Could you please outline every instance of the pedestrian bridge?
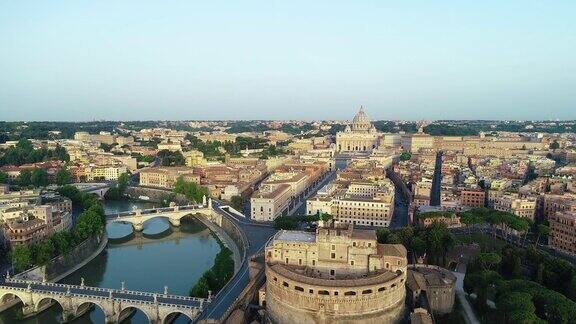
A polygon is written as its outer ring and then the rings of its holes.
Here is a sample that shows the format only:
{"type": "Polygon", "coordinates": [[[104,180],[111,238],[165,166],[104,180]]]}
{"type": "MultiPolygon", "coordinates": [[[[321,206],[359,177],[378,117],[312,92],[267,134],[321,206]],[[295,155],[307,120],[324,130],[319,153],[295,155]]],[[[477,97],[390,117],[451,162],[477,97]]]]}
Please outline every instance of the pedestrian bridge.
{"type": "Polygon", "coordinates": [[[212,202],[210,198],[202,204],[169,207],[140,210],[136,210],[106,215],[108,222],[116,222],[131,223],[133,226],[135,231],[142,231],[145,222],[151,219],[160,217],[167,218],[173,226],[180,226],[180,220],[185,216],[193,214],[202,214],[211,219],[213,215],[212,202]]]}
{"type": "Polygon", "coordinates": [[[141,310],[153,324],[172,322],[177,315],[184,314],[194,322],[207,304],[209,299],[170,295],[165,287],[164,293],[155,293],[132,291],[123,289],[110,289],[85,286],[82,280],[81,285],[72,285],[20,280],[7,277],[4,282],[0,282],[0,311],[14,305],[19,301],[23,304],[22,309],[24,317],[32,316],[47,309],[57,302],[62,308],[63,322],[70,321],[88,312],[94,306],[101,308],[105,316],[106,323],[119,323],[128,317],[136,309],[141,310]]]}

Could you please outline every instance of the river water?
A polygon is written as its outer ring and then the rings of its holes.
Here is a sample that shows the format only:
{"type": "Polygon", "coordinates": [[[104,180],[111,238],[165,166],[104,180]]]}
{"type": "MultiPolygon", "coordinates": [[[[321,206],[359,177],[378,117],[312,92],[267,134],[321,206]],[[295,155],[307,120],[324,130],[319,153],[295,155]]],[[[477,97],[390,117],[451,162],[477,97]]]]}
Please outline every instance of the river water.
{"type": "MultiPolygon", "coordinates": [[[[110,240],[106,250],[81,269],[61,281],[61,283],[80,284],[82,277],[86,285],[107,288],[121,288],[121,282],[125,282],[125,288],[131,290],[163,293],[166,285],[170,294],[188,295],[189,289],[194,285],[204,272],[212,267],[216,255],[220,250],[219,244],[205,226],[193,218],[184,218],[179,228],[171,227],[168,221],[160,217],[146,222],[142,233],[133,234],[131,224],[113,223],[107,224],[107,232],[110,240]]],[[[26,323],[45,324],[59,323],[61,316],[61,308],[58,304],[36,316],[22,320],[17,320],[20,306],[14,307],[0,314],[0,323],[26,323]]],[[[130,210],[134,208],[152,208],[153,204],[145,202],[115,201],[104,201],[106,214],[130,210]]],[[[95,307],[89,312],[72,323],[104,323],[103,311],[95,307]]],[[[137,309],[124,323],[148,323],[146,315],[137,309]]],[[[188,321],[187,317],[181,315],[175,322],[184,323],[188,321]]]]}

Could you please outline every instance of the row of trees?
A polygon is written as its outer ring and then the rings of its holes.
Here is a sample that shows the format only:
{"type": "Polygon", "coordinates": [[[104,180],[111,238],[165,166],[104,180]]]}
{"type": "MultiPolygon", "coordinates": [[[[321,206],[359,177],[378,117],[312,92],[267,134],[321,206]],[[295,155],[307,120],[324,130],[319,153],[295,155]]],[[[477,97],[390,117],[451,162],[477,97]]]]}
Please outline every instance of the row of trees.
{"type": "Polygon", "coordinates": [[[102,206],[100,202],[94,195],[81,192],[76,188],[72,186],[64,186],[59,189],[60,194],[69,198],[77,205],[81,206],[84,210],[77,218],[75,228],[71,231],[64,231],[53,234],[33,244],[21,245],[13,247],[10,255],[15,271],[20,272],[33,266],[37,266],[45,264],[57,255],[64,255],[71,251],[72,248],[88,238],[103,233],[105,224],[105,214],[102,206]]]}
{"type": "Polygon", "coordinates": [[[232,257],[233,253],[221,244],[221,251],[216,256],[214,266],[209,270],[205,272],[199,280],[190,290],[189,294],[193,297],[207,298],[210,290],[214,294],[218,293],[232,277],[234,273],[234,261],[232,257]]]}
{"type": "Polygon", "coordinates": [[[38,149],[34,149],[31,141],[27,139],[20,139],[14,147],[8,148],[0,158],[0,166],[9,165],[15,165],[17,166],[25,164],[53,160],[65,161],[65,162],[70,160],[70,158],[66,151],[62,146],[58,146],[53,150],[44,148],[38,149]]]}
{"type": "MultiPolygon", "coordinates": [[[[50,183],[50,179],[48,173],[45,169],[35,168],[31,170],[22,170],[16,180],[13,182],[21,187],[45,187],[50,183]]],[[[68,184],[72,182],[72,174],[68,169],[64,167],[57,172],[56,177],[56,184],[60,185],[60,186],[68,184]]],[[[8,183],[10,180],[8,174],[0,171],[0,183],[8,183]]]]}
{"type": "Polygon", "coordinates": [[[512,230],[525,233],[525,237],[533,223],[530,219],[524,218],[511,213],[482,207],[483,208],[476,208],[466,211],[461,214],[461,222],[469,226],[477,224],[490,224],[494,237],[496,234],[496,229],[501,229],[504,234],[508,235],[512,230]]]}
{"type": "Polygon", "coordinates": [[[260,158],[265,159],[274,156],[285,154],[287,152],[281,147],[268,144],[267,140],[262,138],[249,137],[245,136],[239,136],[233,141],[227,141],[223,142],[217,141],[209,141],[205,142],[195,136],[189,134],[185,137],[190,143],[190,147],[203,153],[205,157],[222,157],[223,153],[222,149],[230,155],[239,155],[241,150],[248,149],[265,149],[260,155],[260,158]]]}

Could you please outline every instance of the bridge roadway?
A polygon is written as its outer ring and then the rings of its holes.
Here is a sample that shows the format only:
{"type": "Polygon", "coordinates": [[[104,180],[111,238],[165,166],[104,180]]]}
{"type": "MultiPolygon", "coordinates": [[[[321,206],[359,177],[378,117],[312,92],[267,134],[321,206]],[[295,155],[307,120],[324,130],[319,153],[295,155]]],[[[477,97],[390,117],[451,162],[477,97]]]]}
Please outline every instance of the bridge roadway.
{"type": "Polygon", "coordinates": [[[158,208],[130,211],[106,215],[108,222],[122,222],[131,223],[136,231],[142,231],[144,223],[148,220],[159,217],[167,218],[173,226],[180,226],[180,222],[183,217],[193,214],[202,214],[211,219],[213,214],[212,203],[211,199],[208,199],[207,203],[203,204],[158,208]]]}
{"type": "Polygon", "coordinates": [[[123,318],[124,311],[130,308],[138,308],[146,314],[151,323],[164,323],[170,315],[181,313],[187,315],[191,320],[195,320],[209,301],[205,299],[175,295],[154,293],[133,291],[121,289],[111,289],[92,287],[81,285],[72,285],[53,283],[29,281],[7,278],[0,284],[0,302],[5,303],[7,295],[18,296],[24,305],[23,309],[26,315],[32,315],[45,309],[46,303],[41,303],[47,299],[56,301],[62,306],[64,317],[73,318],[80,316],[89,309],[81,306],[91,303],[99,306],[104,312],[107,323],[119,323],[123,318]]]}

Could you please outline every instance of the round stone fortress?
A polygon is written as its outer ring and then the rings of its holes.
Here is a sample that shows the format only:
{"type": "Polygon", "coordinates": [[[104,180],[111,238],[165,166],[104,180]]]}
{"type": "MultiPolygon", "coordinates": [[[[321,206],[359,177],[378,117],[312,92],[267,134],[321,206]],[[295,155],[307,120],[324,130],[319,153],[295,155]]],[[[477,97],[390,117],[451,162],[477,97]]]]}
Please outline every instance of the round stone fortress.
{"type": "Polygon", "coordinates": [[[268,319],[272,323],[398,323],[404,315],[406,271],[407,267],[406,250],[402,245],[390,244],[378,244],[373,230],[355,230],[352,225],[342,226],[332,224],[328,227],[319,227],[316,233],[293,231],[280,231],[271,241],[266,248],[266,284],[265,301],[268,319]]]}

